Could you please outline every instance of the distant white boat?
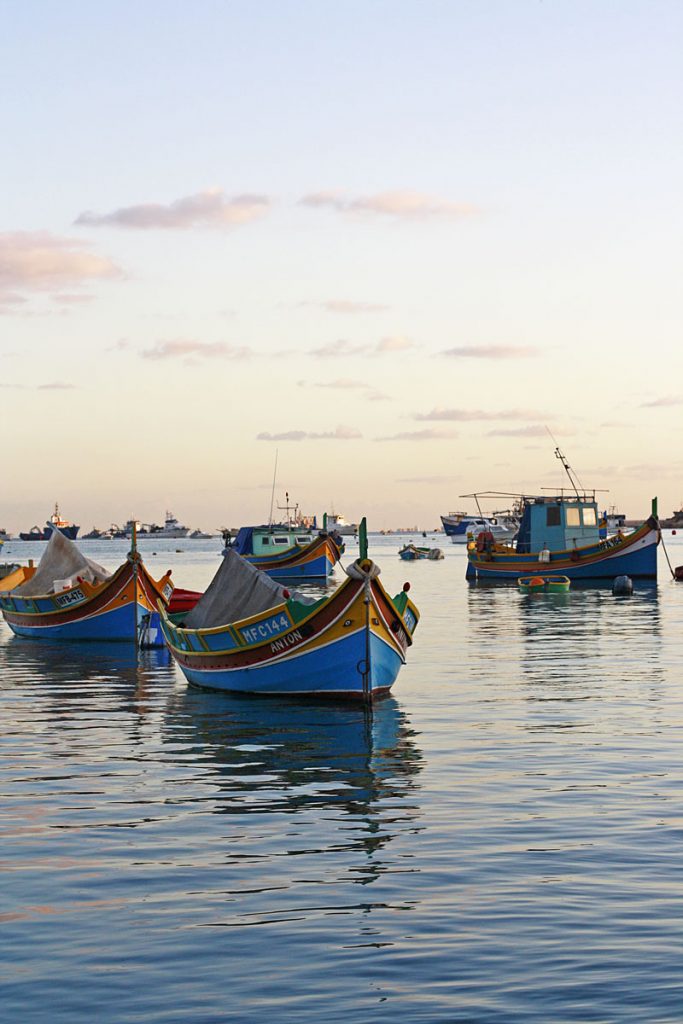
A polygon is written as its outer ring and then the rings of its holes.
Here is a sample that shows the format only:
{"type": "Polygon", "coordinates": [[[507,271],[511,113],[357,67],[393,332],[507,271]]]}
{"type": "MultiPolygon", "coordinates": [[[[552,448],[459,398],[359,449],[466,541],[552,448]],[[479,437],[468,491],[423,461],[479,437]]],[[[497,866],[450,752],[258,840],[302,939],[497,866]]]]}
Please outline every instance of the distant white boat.
{"type": "Polygon", "coordinates": [[[480,533],[486,531],[491,532],[496,540],[504,541],[513,539],[518,529],[518,522],[513,518],[500,518],[477,515],[476,516],[458,512],[440,516],[444,530],[454,544],[466,544],[470,537],[475,537],[480,533]]]}
{"type": "Polygon", "coordinates": [[[327,525],[328,531],[334,531],[343,536],[355,536],[358,532],[358,524],[354,523],[350,523],[345,519],[343,515],[332,512],[327,513],[327,525]]]}
{"type": "Polygon", "coordinates": [[[165,517],[165,523],[163,527],[153,524],[149,525],[147,529],[148,535],[156,539],[171,538],[181,538],[186,536],[189,532],[189,528],[182,525],[177,520],[171,513],[167,511],[165,517]]]}

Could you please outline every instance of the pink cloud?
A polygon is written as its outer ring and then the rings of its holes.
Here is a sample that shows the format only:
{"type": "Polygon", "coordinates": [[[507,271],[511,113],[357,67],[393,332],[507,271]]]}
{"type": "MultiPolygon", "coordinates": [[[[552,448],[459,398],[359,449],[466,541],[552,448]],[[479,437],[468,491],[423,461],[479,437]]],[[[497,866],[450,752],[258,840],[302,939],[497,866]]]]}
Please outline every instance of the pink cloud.
{"type": "Polygon", "coordinates": [[[548,415],[536,411],[524,410],[508,410],[492,411],[451,409],[437,407],[426,413],[416,413],[413,418],[418,421],[437,421],[466,422],[508,420],[551,419],[548,415]]]}
{"type": "MultiPolygon", "coordinates": [[[[146,359],[160,360],[193,357],[213,359],[244,359],[251,356],[251,350],[245,347],[237,347],[221,342],[210,343],[187,339],[172,340],[162,341],[152,348],[143,350],[140,355],[146,359]]],[[[117,344],[117,348],[127,348],[126,342],[117,344]]]]}
{"type": "Polygon", "coordinates": [[[311,350],[310,354],[320,358],[334,358],[368,354],[368,345],[359,344],[353,344],[345,340],[341,339],[336,341],[327,343],[319,348],[311,350]]]}
{"type": "Polygon", "coordinates": [[[349,198],[339,190],[316,192],[305,196],[300,201],[301,205],[316,208],[329,208],[345,214],[356,215],[372,215],[406,221],[446,219],[450,220],[470,217],[480,212],[475,206],[431,197],[415,191],[407,190],[388,191],[374,195],[349,198]]]}
{"type": "Polygon", "coordinates": [[[449,431],[445,431],[434,428],[430,428],[419,431],[411,432],[402,432],[389,436],[381,437],[374,439],[377,441],[415,441],[419,442],[428,441],[451,440],[457,437],[457,433],[449,431]]]}
{"type": "Polygon", "coordinates": [[[404,336],[391,336],[382,338],[375,347],[375,351],[379,354],[384,353],[403,351],[417,347],[416,343],[404,336]]]}
{"type": "Polygon", "coordinates": [[[531,425],[524,427],[505,429],[504,428],[493,430],[488,432],[487,436],[492,437],[547,437],[547,428],[541,425],[531,425]]]}
{"type": "Polygon", "coordinates": [[[419,347],[415,343],[405,336],[392,336],[383,338],[373,344],[357,344],[341,339],[334,342],[330,342],[316,349],[310,351],[311,355],[322,358],[333,358],[355,356],[374,356],[409,350],[419,347]]]}
{"type": "Polygon", "coordinates": [[[118,209],[106,214],[98,214],[88,211],[81,214],[74,223],[87,226],[112,226],[144,230],[155,229],[170,230],[184,230],[194,228],[226,228],[238,226],[255,220],[267,214],[271,204],[268,196],[245,194],[228,198],[221,189],[213,188],[174,201],[169,204],[147,203],[118,209]]]}
{"type": "Polygon", "coordinates": [[[353,440],[361,438],[362,435],[356,428],[340,425],[334,431],[324,432],[312,432],[300,430],[291,430],[279,433],[262,432],[257,435],[257,440],[270,441],[292,441],[315,440],[353,440]]]}
{"type": "Polygon", "coordinates": [[[678,406],[683,404],[683,398],[675,396],[670,396],[668,397],[662,397],[642,404],[640,408],[661,408],[678,406]]]}
{"type": "Polygon", "coordinates": [[[52,300],[56,303],[61,305],[68,306],[90,303],[93,297],[91,295],[81,294],[70,294],[66,293],[52,296],[52,300]]]}
{"type": "Polygon", "coordinates": [[[19,303],[25,301],[26,293],[50,291],[68,288],[94,280],[109,279],[119,276],[121,272],[109,259],[92,253],[81,240],[55,236],[45,232],[14,232],[0,234],[0,303],[19,303]]]}
{"type": "Polygon", "coordinates": [[[355,302],[348,300],[330,300],[320,304],[322,308],[329,312],[345,314],[357,314],[372,313],[386,311],[389,307],[386,305],[364,302],[355,302]]]}
{"type": "Polygon", "coordinates": [[[497,360],[504,359],[513,359],[533,357],[539,354],[538,349],[532,346],[521,346],[490,345],[486,346],[460,346],[445,350],[440,354],[454,358],[473,358],[497,360]]]}

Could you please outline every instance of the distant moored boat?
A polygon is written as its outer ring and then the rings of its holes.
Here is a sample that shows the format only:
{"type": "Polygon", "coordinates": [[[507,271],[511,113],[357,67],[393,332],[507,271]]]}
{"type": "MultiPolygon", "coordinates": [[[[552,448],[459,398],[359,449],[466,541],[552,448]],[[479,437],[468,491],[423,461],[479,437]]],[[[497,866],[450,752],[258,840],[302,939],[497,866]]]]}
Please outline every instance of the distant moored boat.
{"type": "Polygon", "coordinates": [[[48,541],[55,530],[59,532],[70,540],[75,540],[77,536],[80,527],[64,519],[60,516],[58,504],[56,503],[54,512],[47,522],[43,529],[37,526],[32,527],[30,531],[26,532],[21,532],[19,536],[22,541],[44,540],[48,541]]]}

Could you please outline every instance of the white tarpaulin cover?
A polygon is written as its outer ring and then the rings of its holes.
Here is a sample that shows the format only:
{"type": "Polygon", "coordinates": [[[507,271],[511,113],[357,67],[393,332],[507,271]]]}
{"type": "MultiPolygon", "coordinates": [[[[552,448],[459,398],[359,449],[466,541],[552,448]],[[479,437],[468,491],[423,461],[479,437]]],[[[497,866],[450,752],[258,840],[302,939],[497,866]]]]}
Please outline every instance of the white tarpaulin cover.
{"type": "Polygon", "coordinates": [[[99,565],[82,554],[77,545],[57,530],[53,530],[46,549],[32,578],[15,589],[14,593],[23,596],[34,596],[49,594],[75,584],[78,576],[93,584],[110,578],[112,574],[99,565]]]}

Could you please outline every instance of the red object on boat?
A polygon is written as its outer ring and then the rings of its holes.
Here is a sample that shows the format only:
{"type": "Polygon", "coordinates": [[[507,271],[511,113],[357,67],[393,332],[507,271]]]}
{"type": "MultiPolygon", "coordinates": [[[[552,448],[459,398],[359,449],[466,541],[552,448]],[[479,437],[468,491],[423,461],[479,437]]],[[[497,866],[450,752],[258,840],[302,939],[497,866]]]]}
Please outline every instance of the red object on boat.
{"type": "Polygon", "coordinates": [[[180,613],[190,611],[204,594],[198,592],[176,588],[173,591],[168,608],[168,614],[180,613]]]}

